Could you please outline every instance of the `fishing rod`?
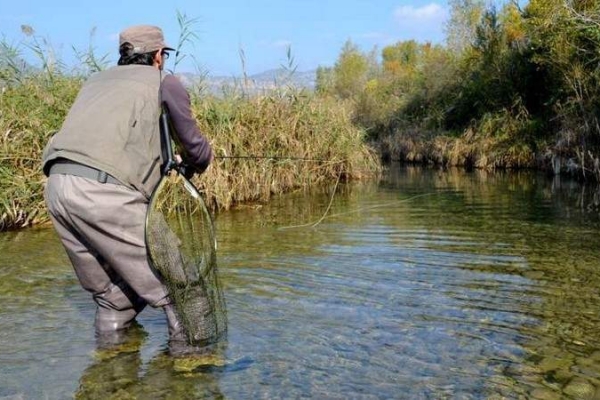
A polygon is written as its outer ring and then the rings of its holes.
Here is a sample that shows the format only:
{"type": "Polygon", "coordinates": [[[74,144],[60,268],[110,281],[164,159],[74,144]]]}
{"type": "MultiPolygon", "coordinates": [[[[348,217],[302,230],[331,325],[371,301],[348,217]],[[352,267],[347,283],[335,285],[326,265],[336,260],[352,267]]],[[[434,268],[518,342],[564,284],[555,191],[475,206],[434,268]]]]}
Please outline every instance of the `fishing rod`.
{"type": "MultiPolygon", "coordinates": [[[[323,159],[319,159],[296,157],[288,157],[276,156],[262,155],[258,156],[250,155],[246,155],[244,156],[215,156],[214,159],[252,159],[261,160],[263,159],[277,161],[294,161],[317,162],[329,162],[332,160],[323,159]]],[[[341,162],[340,160],[336,162],[341,162]]]]}

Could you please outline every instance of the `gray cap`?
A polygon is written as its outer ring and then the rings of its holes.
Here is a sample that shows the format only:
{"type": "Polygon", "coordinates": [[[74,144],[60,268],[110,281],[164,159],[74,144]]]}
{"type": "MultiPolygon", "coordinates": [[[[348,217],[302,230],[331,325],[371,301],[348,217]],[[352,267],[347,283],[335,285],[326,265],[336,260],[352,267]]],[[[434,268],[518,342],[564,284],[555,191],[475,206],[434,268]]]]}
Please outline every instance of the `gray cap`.
{"type": "Polygon", "coordinates": [[[174,51],[175,50],[167,45],[164,40],[163,32],[159,27],[148,25],[135,25],[127,28],[120,33],[119,38],[119,46],[127,42],[132,44],[134,48],[134,53],[140,54],[147,53],[161,49],[174,51]]]}

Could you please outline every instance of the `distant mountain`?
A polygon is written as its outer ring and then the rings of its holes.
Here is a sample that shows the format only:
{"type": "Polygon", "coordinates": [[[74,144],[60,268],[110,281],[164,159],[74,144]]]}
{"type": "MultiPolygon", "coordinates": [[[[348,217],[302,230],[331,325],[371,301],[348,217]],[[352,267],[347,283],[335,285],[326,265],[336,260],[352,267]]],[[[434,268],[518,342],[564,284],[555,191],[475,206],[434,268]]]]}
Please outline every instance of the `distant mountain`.
{"type": "Polygon", "coordinates": [[[291,87],[299,89],[315,90],[316,71],[290,72],[284,69],[273,69],[245,77],[200,75],[188,73],[177,74],[183,82],[184,86],[191,87],[198,86],[215,95],[221,95],[225,93],[244,89],[245,93],[254,94],[266,93],[278,89],[291,87]]]}
{"type": "MultiPolygon", "coordinates": [[[[176,73],[187,88],[199,88],[209,93],[219,96],[224,94],[238,91],[253,95],[254,94],[268,93],[274,90],[287,88],[304,89],[311,91],[315,90],[316,70],[293,72],[281,68],[266,71],[245,77],[239,76],[215,76],[190,73],[176,73]]],[[[12,54],[5,54],[5,49],[0,48],[0,68],[14,72],[15,77],[28,74],[37,70],[28,64],[23,60],[12,54]],[[7,65],[7,60],[12,61],[11,65],[7,65]]],[[[4,75],[4,80],[0,77],[0,88],[8,84],[4,75]]]]}
{"type": "Polygon", "coordinates": [[[273,83],[281,85],[292,85],[301,88],[314,89],[315,86],[316,70],[306,71],[301,72],[297,71],[290,71],[283,69],[273,69],[250,76],[249,79],[258,83],[265,83],[263,84],[273,83]]]}

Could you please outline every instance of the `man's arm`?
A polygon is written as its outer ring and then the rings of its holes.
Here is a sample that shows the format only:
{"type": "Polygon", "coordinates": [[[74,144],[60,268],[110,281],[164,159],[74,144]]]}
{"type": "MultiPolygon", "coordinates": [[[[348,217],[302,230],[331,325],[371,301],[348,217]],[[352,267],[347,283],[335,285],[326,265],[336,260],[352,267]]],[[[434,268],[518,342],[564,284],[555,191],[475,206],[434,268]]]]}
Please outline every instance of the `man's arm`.
{"type": "Polygon", "coordinates": [[[166,103],[177,138],[182,147],[184,152],[183,157],[185,163],[194,168],[196,173],[201,173],[206,170],[212,159],[212,152],[211,147],[207,140],[200,131],[192,115],[190,105],[190,98],[188,93],[179,80],[179,79],[172,75],[167,75],[162,82],[162,101],[166,103]]]}

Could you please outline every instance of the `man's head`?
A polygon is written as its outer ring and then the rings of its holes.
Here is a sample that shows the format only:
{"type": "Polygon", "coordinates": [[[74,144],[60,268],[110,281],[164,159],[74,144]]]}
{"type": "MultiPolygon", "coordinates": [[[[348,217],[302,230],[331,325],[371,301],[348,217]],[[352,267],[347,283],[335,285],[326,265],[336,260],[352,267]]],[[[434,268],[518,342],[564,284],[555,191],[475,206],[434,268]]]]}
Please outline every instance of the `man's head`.
{"type": "Polygon", "coordinates": [[[172,51],[176,50],[167,45],[164,40],[163,32],[159,27],[148,25],[136,25],[128,28],[122,31],[119,36],[119,48],[120,58],[118,62],[119,65],[139,64],[144,65],[152,65],[162,69],[164,58],[165,51],[172,51]]]}

